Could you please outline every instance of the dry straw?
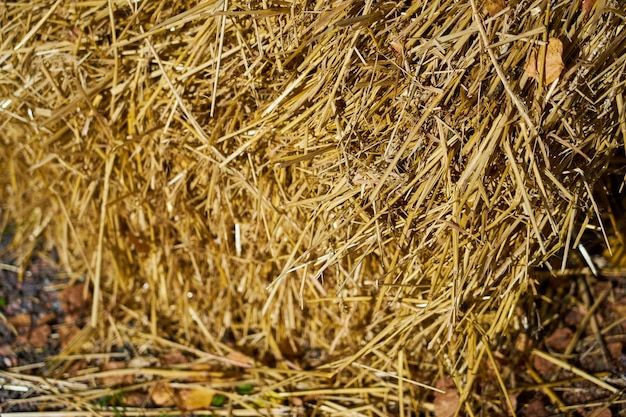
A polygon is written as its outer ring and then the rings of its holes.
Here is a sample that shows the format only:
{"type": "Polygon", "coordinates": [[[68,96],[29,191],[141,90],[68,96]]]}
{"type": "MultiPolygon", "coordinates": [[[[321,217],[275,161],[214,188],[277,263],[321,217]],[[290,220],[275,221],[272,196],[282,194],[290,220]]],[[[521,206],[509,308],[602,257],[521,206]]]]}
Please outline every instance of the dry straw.
{"type": "MultiPolygon", "coordinates": [[[[365,415],[432,410],[433,384],[444,375],[451,375],[468,414],[475,410],[472,386],[488,362],[494,364],[494,340],[506,330],[517,305],[534,287],[532,268],[551,264],[563,269],[586,224],[601,226],[590,191],[626,134],[624,99],[626,40],[623,6],[619,0],[550,2],[521,0],[380,2],[336,1],[302,2],[61,0],[2,3],[0,55],[1,197],[5,217],[16,223],[22,269],[42,236],[57,251],[60,263],[72,280],[86,280],[93,292],[92,331],[68,354],[104,351],[127,341],[141,349],[182,350],[224,374],[206,376],[211,386],[229,397],[232,415],[255,415],[265,409],[287,413],[289,404],[269,398],[317,397],[318,413],[365,415]],[[233,393],[232,372],[256,387],[252,399],[233,393]],[[311,351],[324,355],[323,365],[306,363],[311,351]]],[[[55,380],[76,381],[42,403],[72,403],[75,410],[88,410],[98,394],[98,374],[72,380],[59,363],[55,380]]],[[[144,389],[159,380],[181,380],[190,376],[154,372],[131,391],[144,389]]],[[[502,391],[508,383],[497,374],[502,391]]]]}

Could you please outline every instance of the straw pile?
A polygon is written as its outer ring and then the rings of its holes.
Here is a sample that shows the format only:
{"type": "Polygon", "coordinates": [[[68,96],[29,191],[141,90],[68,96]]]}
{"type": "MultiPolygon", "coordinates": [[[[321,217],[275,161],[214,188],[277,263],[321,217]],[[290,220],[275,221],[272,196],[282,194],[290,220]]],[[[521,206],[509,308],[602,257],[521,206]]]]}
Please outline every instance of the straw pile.
{"type": "MultiPolygon", "coordinates": [[[[59,262],[72,280],[85,280],[93,294],[92,339],[73,352],[103,351],[126,342],[152,349],[187,349],[219,368],[240,365],[239,378],[254,381],[256,407],[270,390],[282,398],[305,392],[324,395],[326,411],[357,407],[385,414],[392,403],[427,411],[434,381],[451,374],[467,410],[472,410],[472,385],[520,302],[534,287],[532,267],[565,268],[587,224],[599,225],[591,190],[626,134],[623,100],[626,56],[625,12],[619,0],[551,2],[517,0],[381,2],[334,1],[294,2],[59,0],[1,4],[2,26],[0,112],[3,210],[7,221],[16,222],[23,265],[42,239],[58,252],[59,262]]],[[[266,399],[262,407],[282,407],[266,399]]]]}

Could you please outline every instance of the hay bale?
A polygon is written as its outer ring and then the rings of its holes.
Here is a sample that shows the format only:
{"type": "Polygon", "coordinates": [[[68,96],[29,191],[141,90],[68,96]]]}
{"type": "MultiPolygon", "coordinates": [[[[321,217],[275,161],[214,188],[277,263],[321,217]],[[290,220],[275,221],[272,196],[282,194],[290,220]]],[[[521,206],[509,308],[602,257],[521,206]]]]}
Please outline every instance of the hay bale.
{"type": "MultiPolygon", "coordinates": [[[[583,231],[579,225],[599,222],[590,191],[618,147],[624,147],[623,70],[626,42],[622,7],[618,1],[541,3],[525,1],[383,3],[379,2],[129,2],[123,1],[56,2],[37,8],[3,4],[2,103],[2,201],[26,241],[43,233],[59,252],[61,262],[70,276],[87,281],[95,293],[92,324],[97,330],[96,348],[111,343],[103,324],[112,318],[131,340],[137,329],[221,356],[236,348],[280,370],[285,359],[303,360],[309,347],[322,350],[330,357],[326,369],[349,386],[374,390],[342,392],[346,398],[365,396],[372,405],[384,396],[405,402],[401,375],[431,386],[440,374],[452,375],[463,400],[469,398],[478,366],[496,336],[505,331],[516,306],[534,284],[531,269],[557,260],[564,268],[583,231]]],[[[329,386],[326,378],[307,375],[311,387],[329,386]]],[[[297,390],[294,381],[279,384],[277,390],[297,390]]],[[[255,377],[274,381],[276,375],[262,372],[255,377]]],[[[428,389],[411,394],[425,400],[428,389]]]]}

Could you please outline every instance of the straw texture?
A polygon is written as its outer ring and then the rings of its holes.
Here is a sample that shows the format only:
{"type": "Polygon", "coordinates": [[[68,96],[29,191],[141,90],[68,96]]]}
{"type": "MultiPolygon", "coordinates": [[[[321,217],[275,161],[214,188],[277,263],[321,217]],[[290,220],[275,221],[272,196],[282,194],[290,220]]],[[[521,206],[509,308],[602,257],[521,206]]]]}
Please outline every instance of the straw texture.
{"type": "Polygon", "coordinates": [[[404,2],[350,1],[239,2],[233,1],[67,1],[1,4],[0,98],[2,210],[19,223],[16,240],[24,246],[21,262],[26,262],[40,235],[58,252],[59,262],[72,280],[85,280],[93,293],[91,343],[77,349],[101,351],[127,341],[163,348],[189,349],[219,367],[233,366],[261,387],[285,398],[303,392],[328,396],[327,413],[358,404],[382,411],[393,402],[427,412],[436,379],[450,374],[469,411],[480,362],[490,359],[494,341],[506,331],[519,301],[535,289],[534,267],[565,268],[586,224],[602,226],[590,191],[619,147],[623,147],[626,121],[623,104],[626,43],[623,7],[619,1],[573,2],[492,1],[486,3],[445,0],[404,2]],[[325,354],[322,361],[308,361],[312,351],[325,354]],[[319,367],[321,373],[293,370],[319,367]]]}

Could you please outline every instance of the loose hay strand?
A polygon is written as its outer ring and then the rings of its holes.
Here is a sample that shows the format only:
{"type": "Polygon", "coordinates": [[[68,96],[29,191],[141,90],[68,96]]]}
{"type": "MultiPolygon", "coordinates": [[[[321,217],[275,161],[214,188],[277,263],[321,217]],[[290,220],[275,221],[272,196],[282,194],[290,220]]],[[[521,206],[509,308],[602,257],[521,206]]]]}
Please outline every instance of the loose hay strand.
{"type": "Polygon", "coordinates": [[[114,155],[107,157],[104,178],[104,188],[101,206],[98,236],[98,244],[96,252],[96,261],[94,274],[93,291],[93,301],[91,313],[91,319],[90,323],[91,327],[95,329],[98,325],[100,296],[101,288],[102,262],[102,257],[104,234],[105,227],[107,216],[107,210],[109,190],[109,183],[115,159],[114,155]]]}
{"type": "MultiPolygon", "coordinates": [[[[234,415],[278,414],[309,395],[317,396],[316,411],[342,414],[387,415],[386,400],[397,402],[400,415],[433,411],[430,400],[439,378],[452,375],[467,415],[475,414],[481,400],[472,390],[483,375],[482,360],[496,366],[494,341],[508,332],[515,310],[535,284],[535,267],[553,268],[554,259],[565,272],[587,228],[598,225],[608,244],[608,233],[591,190],[626,136],[623,99],[625,42],[623,14],[614,0],[585,16],[575,2],[548,3],[535,14],[529,1],[510,2],[492,15],[477,2],[415,1],[409,4],[374,1],[262,2],[213,1],[167,2],[84,1],[71,3],[41,0],[35,8],[6,3],[0,51],[0,125],[3,131],[0,159],[9,173],[0,179],[3,212],[19,225],[16,241],[28,242],[19,262],[26,263],[41,236],[61,251],[60,262],[72,280],[89,282],[92,293],[91,329],[71,351],[105,351],[126,342],[143,352],[176,350],[219,372],[230,370],[238,381],[254,381],[254,396],[227,393],[234,415]],[[563,41],[563,69],[549,86],[544,79],[551,39],[563,41]]],[[[73,386],[75,407],[90,412],[96,392],[73,386]]],[[[148,387],[175,377],[191,378],[191,364],[178,374],[152,372],[148,387]]],[[[132,374],[130,368],[117,372],[85,371],[84,380],[132,374]]],[[[52,369],[53,377],[70,378],[70,362],[52,369]]],[[[502,393],[512,392],[503,375],[496,374],[502,393]]]]}
{"type": "Polygon", "coordinates": [[[534,349],[532,354],[546,360],[583,378],[593,383],[599,387],[604,389],[614,394],[620,391],[619,389],[607,383],[601,379],[584,371],[579,368],[557,358],[551,355],[541,351],[534,349]]]}

